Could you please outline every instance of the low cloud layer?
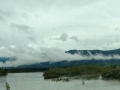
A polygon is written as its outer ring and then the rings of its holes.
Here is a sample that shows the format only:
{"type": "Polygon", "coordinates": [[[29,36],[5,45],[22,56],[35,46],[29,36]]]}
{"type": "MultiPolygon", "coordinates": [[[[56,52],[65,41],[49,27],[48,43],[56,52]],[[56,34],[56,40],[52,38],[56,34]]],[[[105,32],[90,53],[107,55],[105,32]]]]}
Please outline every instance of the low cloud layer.
{"type": "Polygon", "coordinates": [[[88,50],[89,55],[90,54],[89,56],[85,56],[80,53],[72,55],[64,52],[64,51],[58,48],[53,48],[55,47],[51,48],[45,47],[40,47],[33,44],[25,46],[17,46],[11,45],[8,47],[0,47],[0,55],[3,56],[12,57],[16,57],[16,61],[8,61],[5,63],[0,62],[0,66],[13,66],[26,65],[38,63],[43,62],[49,61],[51,62],[55,62],[63,60],[71,61],[72,60],[89,60],[93,59],[100,60],[105,60],[116,59],[120,59],[120,55],[116,55],[112,56],[111,55],[107,56],[105,56],[101,54],[97,54],[93,56],[88,50]]]}

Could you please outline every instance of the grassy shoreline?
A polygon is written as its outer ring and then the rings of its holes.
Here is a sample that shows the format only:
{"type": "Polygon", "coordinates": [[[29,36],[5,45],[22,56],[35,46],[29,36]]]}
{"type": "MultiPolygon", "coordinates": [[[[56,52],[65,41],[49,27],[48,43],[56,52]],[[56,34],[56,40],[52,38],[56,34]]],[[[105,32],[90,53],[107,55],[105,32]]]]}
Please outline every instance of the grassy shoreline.
{"type": "Polygon", "coordinates": [[[44,79],[45,79],[60,78],[58,77],[64,76],[68,76],[69,77],[70,76],[71,77],[79,75],[95,75],[99,74],[97,75],[101,74],[103,78],[112,78],[110,77],[115,78],[116,76],[114,75],[113,77],[113,73],[115,72],[119,74],[117,74],[117,78],[120,78],[120,73],[119,75],[120,70],[120,66],[117,66],[117,67],[113,65],[102,66],[100,65],[83,65],[79,66],[75,66],[64,68],[51,68],[43,72],[45,73],[43,73],[44,79]],[[112,76],[111,74],[112,72],[112,76]],[[109,77],[107,77],[108,75],[109,77]]]}

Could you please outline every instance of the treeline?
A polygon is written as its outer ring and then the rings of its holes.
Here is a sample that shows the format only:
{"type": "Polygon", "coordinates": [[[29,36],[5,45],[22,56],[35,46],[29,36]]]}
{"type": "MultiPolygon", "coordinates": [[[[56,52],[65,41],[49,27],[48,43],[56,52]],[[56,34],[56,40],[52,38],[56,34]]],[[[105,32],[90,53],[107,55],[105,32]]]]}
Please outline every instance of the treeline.
{"type": "Polygon", "coordinates": [[[0,76],[2,76],[7,75],[7,71],[6,68],[0,67],[0,76]]]}
{"type": "Polygon", "coordinates": [[[97,74],[101,74],[107,71],[109,71],[116,68],[116,65],[115,67],[112,65],[105,66],[97,65],[83,65],[79,66],[75,66],[64,68],[51,68],[43,73],[44,78],[46,79],[53,78],[57,78],[63,75],[68,76],[83,75],[88,74],[86,75],[97,74]]]}
{"type": "Polygon", "coordinates": [[[42,72],[49,69],[45,68],[8,68],[7,71],[9,73],[16,73],[29,72],[42,72]]]}

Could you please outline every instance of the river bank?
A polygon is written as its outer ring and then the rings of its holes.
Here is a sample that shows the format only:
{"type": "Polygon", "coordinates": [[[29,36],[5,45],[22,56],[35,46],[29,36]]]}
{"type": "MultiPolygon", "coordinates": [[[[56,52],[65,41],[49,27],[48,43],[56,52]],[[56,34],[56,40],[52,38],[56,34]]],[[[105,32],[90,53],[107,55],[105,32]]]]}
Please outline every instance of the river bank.
{"type": "Polygon", "coordinates": [[[64,76],[70,77],[79,76],[83,76],[81,75],[87,76],[102,75],[102,78],[110,78],[117,79],[115,78],[120,79],[120,66],[110,65],[105,66],[95,65],[83,65],[81,66],[75,66],[64,68],[51,68],[47,70],[43,73],[44,79],[61,78],[59,77],[64,76]]]}
{"type": "MultiPolygon", "coordinates": [[[[33,72],[35,73],[31,72],[33,73],[8,73],[8,75],[4,77],[0,77],[0,90],[6,90],[5,86],[5,82],[8,82],[10,86],[10,90],[67,90],[65,89],[72,90],[80,90],[78,89],[83,90],[119,90],[120,85],[120,81],[118,80],[114,80],[100,79],[96,77],[96,79],[85,79],[81,77],[85,77],[83,76],[76,76],[71,78],[69,82],[65,82],[61,81],[57,82],[55,81],[51,81],[51,79],[44,79],[43,77],[43,73],[41,72],[33,72]],[[85,83],[83,86],[82,81],[86,82],[85,83]]],[[[62,78],[66,78],[68,77],[64,77],[62,78]]]]}

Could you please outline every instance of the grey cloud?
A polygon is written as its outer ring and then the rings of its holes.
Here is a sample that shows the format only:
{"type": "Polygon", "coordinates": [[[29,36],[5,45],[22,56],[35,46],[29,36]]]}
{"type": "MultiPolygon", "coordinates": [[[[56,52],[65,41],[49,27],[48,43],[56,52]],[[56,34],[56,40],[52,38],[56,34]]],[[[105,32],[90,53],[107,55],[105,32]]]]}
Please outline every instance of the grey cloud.
{"type": "Polygon", "coordinates": [[[0,15],[7,17],[14,15],[13,14],[13,13],[5,9],[1,9],[0,7],[0,15]]]}
{"type": "Polygon", "coordinates": [[[28,36],[27,38],[31,41],[35,43],[36,43],[36,38],[33,36],[28,36]]]}
{"type": "Polygon", "coordinates": [[[0,38],[0,42],[1,41],[4,39],[0,38]]]}
{"type": "Polygon", "coordinates": [[[0,21],[2,22],[6,22],[4,18],[1,16],[0,17],[0,21]]]}
{"type": "Polygon", "coordinates": [[[60,35],[62,36],[55,38],[50,38],[50,40],[60,40],[65,41],[69,38],[68,37],[67,33],[63,33],[63,34],[60,35]]]}
{"type": "Polygon", "coordinates": [[[71,39],[76,41],[77,42],[81,40],[78,40],[77,36],[74,36],[68,37],[68,34],[67,33],[63,33],[59,38],[54,38],[49,40],[58,40],[67,41],[67,39],[71,39]]]}
{"type": "Polygon", "coordinates": [[[18,31],[26,33],[30,33],[31,29],[30,31],[31,28],[30,27],[26,25],[16,24],[11,24],[11,27],[18,30],[18,31]]]}
{"type": "Polygon", "coordinates": [[[63,33],[60,37],[59,39],[63,40],[61,41],[66,41],[68,37],[67,33],[63,33]]]}
{"type": "Polygon", "coordinates": [[[77,36],[73,36],[69,38],[76,41],[81,41],[79,40],[78,40],[77,36]]]}
{"type": "Polygon", "coordinates": [[[22,13],[21,16],[27,20],[28,20],[28,14],[24,13],[22,13]]]}
{"type": "MultiPolygon", "coordinates": [[[[118,48],[120,47],[119,38],[120,34],[119,33],[119,24],[120,20],[118,19],[119,17],[119,10],[120,6],[119,4],[119,0],[114,1],[110,0],[68,0],[52,0],[54,1],[48,0],[32,0],[31,2],[28,0],[8,0],[6,4],[6,0],[1,0],[0,2],[0,29],[1,27],[0,33],[3,40],[0,45],[5,45],[14,44],[18,46],[22,44],[27,45],[32,42],[33,44],[35,41],[42,47],[57,47],[61,48],[65,50],[74,49],[105,49],[103,50],[110,49],[118,48]],[[52,37],[50,36],[54,36],[56,37],[51,39],[57,41],[53,41],[49,42],[48,38],[52,37]],[[116,36],[115,38],[109,37],[105,37],[108,35],[116,36]],[[1,24],[2,23],[5,19],[8,24],[4,24],[4,23],[1,24]],[[45,40],[41,40],[41,36],[43,36],[45,40]],[[18,32],[15,32],[11,31],[12,28],[14,30],[18,32]],[[33,34],[33,30],[31,27],[35,28],[33,34]],[[55,30],[51,31],[49,30],[52,29],[55,28],[55,30]],[[79,44],[79,40],[80,38],[81,42],[79,44]],[[10,27],[8,25],[12,23],[10,27]],[[88,40],[84,39],[88,37],[88,40]],[[110,43],[107,46],[106,43],[110,43]],[[15,37],[10,37],[13,35],[15,37]],[[65,41],[64,43],[60,41],[65,41]],[[10,16],[13,15],[12,17],[10,16]],[[34,16],[37,15],[39,16],[34,16]],[[115,28],[118,27],[117,29],[115,28]],[[62,33],[65,32],[67,33],[62,33]],[[70,36],[73,35],[75,36],[70,36]],[[37,39],[38,41],[35,40],[37,39]]],[[[39,55],[35,57],[40,57],[40,55],[39,51],[31,50],[31,48],[23,48],[24,52],[17,52],[23,49],[17,49],[21,47],[19,47],[11,49],[6,49],[2,47],[3,52],[1,51],[0,53],[3,54],[7,52],[11,54],[10,52],[11,52],[17,56],[19,60],[21,59],[21,62],[25,62],[23,60],[31,58],[30,60],[35,59],[34,55],[39,55]],[[24,58],[21,58],[20,57],[21,53],[24,58]],[[32,58],[28,56],[33,55],[32,58]],[[28,51],[29,53],[26,52],[28,51]]],[[[58,56],[60,59],[66,57],[62,52],[62,54],[59,52],[55,52],[56,49],[44,49],[43,51],[47,50],[46,51],[46,55],[50,57],[47,57],[55,60],[58,56]],[[48,55],[48,51],[54,51],[49,53],[48,55]],[[58,55],[63,55],[64,57],[60,56],[58,55]],[[51,56],[56,56],[57,57],[53,57],[51,56]]],[[[43,58],[38,58],[36,60],[42,59],[43,58]]],[[[103,56],[99,55],[99,56],[104,58],[103,56]]],[[[72,55],[68,57],[72,58],[72,55]]],[[[39,50],[38,47],[37,50],[39,50]]]]}

